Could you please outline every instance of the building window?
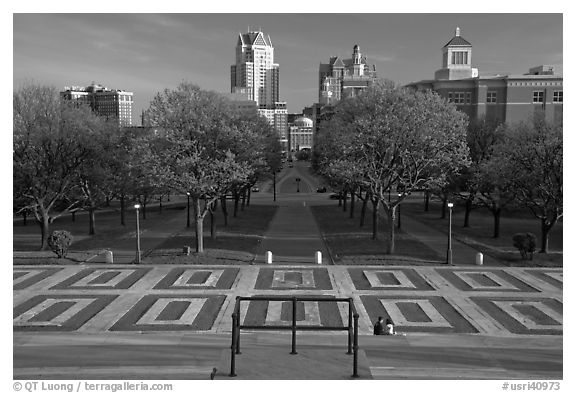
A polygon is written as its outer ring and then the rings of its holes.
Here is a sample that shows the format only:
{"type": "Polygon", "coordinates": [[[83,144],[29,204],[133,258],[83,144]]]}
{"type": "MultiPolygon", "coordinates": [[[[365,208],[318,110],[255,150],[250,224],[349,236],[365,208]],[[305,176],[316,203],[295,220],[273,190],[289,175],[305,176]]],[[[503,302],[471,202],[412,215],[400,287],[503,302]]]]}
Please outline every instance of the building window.
{"type": "Polygon", "coordinates": [[[471,92],[466,92],[466,104],[471,104],[471,92]]]}
{"type": "Polygon", "coordinates": [[[543,103],[544,101],[544,91],[534,91],[533,94],[533,103],[543,103]]]}
{"type": "Polygon", "coordinates": [[[464,51],[461,51],[457,52],[452,52],[452,64],[468,64],[468,53],[464,51]]]}
{"type": "Polygon", "coordinates": [[[563,91],[554,91],[553,94],[553,102],[557,102],[562,103],[563,101],[563,91]]]}
{"type": "Polygon", "coordinates": [[[470,103],[471,95],[470,91],[466,93],[464,92],[449,92],[448,95],[448,101],[451,103],[457,104],[462,105],[460,104],[470,103]]]}
{"type": "Polygon", "coordinates": [[[489,103],[496,103],[497,101],[497,93],[494,91],[488,91],[487,93],[486,102],[489,103]]]}

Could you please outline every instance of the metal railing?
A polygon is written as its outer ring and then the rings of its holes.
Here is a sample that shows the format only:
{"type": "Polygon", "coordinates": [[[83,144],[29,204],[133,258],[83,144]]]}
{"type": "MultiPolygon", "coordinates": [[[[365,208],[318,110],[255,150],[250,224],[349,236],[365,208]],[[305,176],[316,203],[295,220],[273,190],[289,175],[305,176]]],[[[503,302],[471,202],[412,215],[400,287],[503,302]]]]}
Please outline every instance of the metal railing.
{"type": "Polygon", "coordinates": [[[232,333],[231,354],[230,377],[236,377],[236,355],[241,354],[240,349],[240,332],[242,329],[247,330],[291,330],[292,334],[292,349],[290,354],[297,354],[296,347],[296,332],[299,330],[343,330],[348,331],[348,349],[347,354],[353,355],[353,378],[358,378],[358,322],[359,316],[354,305],[352,298],[317,297],[311,296],[257,296],[245,297],[237,296],[233,313],[232,314],[232,333]],[[287,301],[292,302],[292,322],[290,326],[286,325],[245,325],[240,323],[240,303],[243,301],[287,301]],[[330,326],[298,325],[296,319],[297,301],[338,302],[344,302],[348,303],[348,326],[330,326]]]}

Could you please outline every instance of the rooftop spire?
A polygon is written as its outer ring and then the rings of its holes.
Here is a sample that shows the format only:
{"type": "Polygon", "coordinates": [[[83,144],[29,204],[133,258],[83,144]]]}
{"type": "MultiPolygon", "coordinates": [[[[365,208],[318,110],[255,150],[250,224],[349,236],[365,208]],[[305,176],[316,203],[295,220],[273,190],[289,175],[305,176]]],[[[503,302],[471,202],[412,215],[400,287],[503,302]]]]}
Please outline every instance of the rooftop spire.
{"type": "Polygon", "coordinates": [[[456,27],[455,34],[455,36],[460,36],[460,28],[458,27],[456,27]]]}

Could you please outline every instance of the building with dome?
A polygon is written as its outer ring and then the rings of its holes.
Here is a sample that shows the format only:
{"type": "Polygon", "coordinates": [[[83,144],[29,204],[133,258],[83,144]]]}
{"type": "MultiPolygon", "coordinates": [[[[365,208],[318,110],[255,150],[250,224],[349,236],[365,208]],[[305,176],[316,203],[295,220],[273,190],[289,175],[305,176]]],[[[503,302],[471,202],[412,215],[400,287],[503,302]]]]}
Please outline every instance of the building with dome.
{"type": "Polygon", "coordinates": [[[450,102],[456,105],[459,110],[467,114],[470,120],[486,118],[501,122],[511,123],[533,119],[535,114],[539,114],[549,122],[561,122],[563,115],[563,76],[555,74],[554,67],[546,65],[542,65],[530,68],[527,73],[521,74],[499,75],[481,75],[478,69],[472,67],[472,44],[462,37],[460,28],[457,27],[453,37],[442,47],[442,68],[436,71],[432,80],[423,80],[408,84],[407,87],[417,90],[433,90],[450,102]]]}
{"type": "Polygon", "coordinates": [[[303,149],[312,149],[313,144],[314,130],[314,125],[312,120],[306,117],[302,116],[295,119],[293,123],[289,128],[289,146],[291,152],[296,152],[303,149]]]}
{"type": "Polygon", "coordinates": [[[321,63],[319,69],[319,95],[318,102],[322,105],[333,105],[342,99],[351,96],[355,96],[372,84],[377,77],[375,66],[368,63],[366,56],[362,55],[359,45],[354,45],[351,59],[343,59],[338,56],[331,57],[328,63],[325,64],[321,63]]]}

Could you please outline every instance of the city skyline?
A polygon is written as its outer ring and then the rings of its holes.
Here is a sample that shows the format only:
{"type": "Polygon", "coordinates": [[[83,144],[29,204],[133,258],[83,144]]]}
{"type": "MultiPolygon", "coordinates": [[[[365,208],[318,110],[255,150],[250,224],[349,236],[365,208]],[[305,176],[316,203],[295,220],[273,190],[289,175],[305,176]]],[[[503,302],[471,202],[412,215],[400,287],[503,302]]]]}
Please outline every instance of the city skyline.
{"type": "Polygon", "coordinates": [[[13,14],[13,84],[15,89],[28,81],[51,85],[58,89],[73,85],[88,85],[95,82],[111,88],[134,92],[133,124],[140,125],[140,114],[157,92],[175,88],[182,80],[194,83],[205,89],[225,93],[230,93],[230,65],[234,63],[236,42],[239,34],[252,30],[260,30],[270,36],[280,70],[280,101],[287,101],[289,113],[296,113],[317,101],[319,65],[328,61],[331,56],[351,57],[353,46],[358,44],[369,61],[375,65],[378,76],[403,84],[434,77],[434,72],[441,67],[441,48],[453,37],[456,27],[461,28],[461,35],[472,44],[474,52],[472,63],[483,74],[524,74],[531,67],[545,64],[554,66],[557,73],[563,74],[563,14],[280,14],[13,14]]]}

